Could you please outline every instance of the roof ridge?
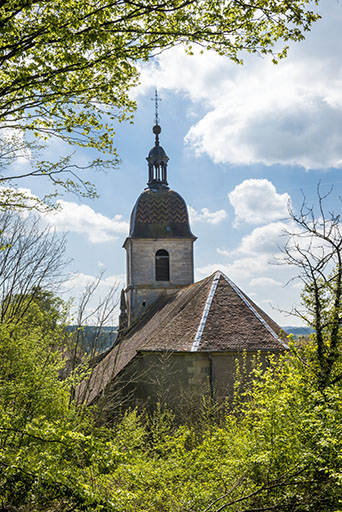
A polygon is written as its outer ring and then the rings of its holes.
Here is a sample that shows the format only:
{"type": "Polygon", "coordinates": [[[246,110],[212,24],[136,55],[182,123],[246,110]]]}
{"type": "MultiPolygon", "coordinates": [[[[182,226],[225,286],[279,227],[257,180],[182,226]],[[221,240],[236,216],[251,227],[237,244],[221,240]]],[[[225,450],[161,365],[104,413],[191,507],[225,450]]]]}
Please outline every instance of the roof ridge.
{"type": "MultiPolygon", "coordinates": [[[[205,278],[200,281],[196,283],[192,283],[177,291],[169,295],[164,294],[167,299],[164,306],[169,302],[169,299],[181,296],[185,292],[191,287],[198,288],[195,295],[199,293],[206,284],[208,278],[205,278]]],[[[184,302],[182,306],[176,313],[173,317],[174,320],[180,313],[189,303],[193,298],[194,296],[189,296],[191,297],[185,298],[184,302]]],[[[170,322],[170,312],[159,325],[158,332],[166,325],[170,322]]],[[[157,336],[157,332],[154,332],[149,339],[149,341],[157,336]]],[[[144,344],[138,349],[141,350],[146,345],[144,344]]],[[[146,324],[153,318],[151,317],[146,324]]],[[[160,300],[158,298],[156,302],[160,300]]]]}
{"type": "Polygon", "coordinates": [[[217,271],[214,276],[213,280],[203,311],[199,326],[195,336],[191,350],[191,352],[199,351],[198,350],[204,329],[208,316],[212,302],[219,280],[221,276],[221,272],[217,271]]]}
{"type": "Polygon", "coordinates": [[[264,326],[277,341],[281,343],[284,348],[289,349],[289,346],[284,342],[281,339],[259,313],[249,301],[247,297],[233,281],[221,271],[216,272],[221,275],[234,290],[247,306],[257,318],[264,326]]]}

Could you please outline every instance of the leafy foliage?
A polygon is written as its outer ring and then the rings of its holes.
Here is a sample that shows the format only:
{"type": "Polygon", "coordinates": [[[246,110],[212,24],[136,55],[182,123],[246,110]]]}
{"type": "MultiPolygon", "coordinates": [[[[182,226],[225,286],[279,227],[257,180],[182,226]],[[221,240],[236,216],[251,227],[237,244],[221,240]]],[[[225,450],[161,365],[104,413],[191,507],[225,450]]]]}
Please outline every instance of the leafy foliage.
{"type": "Polygon", "coordinates": [[[29,510],[48,510],[56,504],[57,509],[98,510],[104,505],[107,511],[112,509],[104,496],[96,490],[100,485],[101,478],[92,486],[91,480],[103,472],[117,458],[114,446],[108,444],[99,431],[97,436],[91,435],[91,418],[70,401],[70,390],[84,374],[61,380],[60,373],[64,366],[64,353],[68,345],[68,338],[63,326],[64,310],[61,306],[61,301],[48,292],[41,291],[32,301],[29,297],[29,305],[20,321],[3,323],[0,335],[0,490],[1,502],[19,509],[29,506],[29,510]]]}
{"type": "MultiPolygon", "coordinates": [[[[275,510],[303,512],[318,511],[337,511],[341,506],[342,465],[341,454],[342,385],[338,382],[322,391],[314,371],[315,348],[312,342],[293,347],[298,356],[286,355],[271,362],[266,372],[256,364],[250,385],[240,393],[234,410],[226,414],[224,421],[208,420],[197,427],[178,424],[172,413],[158,408],[150,416],[133,411],[127,412],[119,423],[110,428],[96,426],[93,421],[95,410],[85,410],[70,400],[69,391],[75,383],[75,375],[63,381],[58,377],[61,366],[61,351],[65,345],[64,332],[61,326],[37,322],[30,332],[24,318],[20,325],[8,326],[1,331],[0,456],[0,496],[5,504],[18,510],[103,510],[152,512],[187,511],[202,512],[275,510]]],[[[40,312],[42,318],[52,310],[44,306],[40,312]]]]}
{"type": "MultiPolygon", "coordinates": [[[[162,423],[164,429],[156,428],[155,421],[146,425],[134,412],[127,415],[116,432],[116,440],[125,451],[127,459],[110,474],[113,484],[112,490],[118,510],[127,511],[218,511],[227,510],[236,512],[264,510],[323,511],[339,510],[341,503],[341,386],[335,386],[322,395],[311,368],[303,365],[298,358],[287,356],[273,363],[265,373],[259,367],[254,370],[254,380],[250,386],[240,397],[240,406],[227,416],[223,425],[209,424],[200,432],[190,427],[177,427],[170,416],[164,417],[159,413],[158,425],[162,423]]],[[[305,346],[301,351],[302,359],[308,362],[312,359],[312,346],[305,346]]]]}
{"type": "MultiPolygon", "coordinates": [[[[148,60],[152,54],[179,43],[185,43],[190,48],[195,42],[212,49],[239,62],[238,54],[243,50],[265,53],[272,52],[275,41],[300,40],[318,16],[307,10],[308,0],[284,1],[259,0],[255,2],[189,1],[175,0],[167,3],[147,1],[137,3],[100,0],[82,3],[72,0],[36,1],[8,0],[1,7],[0,87],[0,120],[9,122],[10,126],[25,119],[25,126],[44,135],[53,133],[78,144],[89,144],[100,148],[111,147],[110,127],[103,124],[102,115],[107,114],[106,105],[116,109],[113,117],[122,121],[133,106],[127,95],[128,88],[136,83],[137,75],[135,64],[138,60],[148,60]],[[92,136],[103,128],[100,138],[92,136]]],[[[284,49],[277,55],[284,56],[284,49]]]]}
{"type": "MultiPolygon", "coordinates": [[[[184,44],[190,54],[195,43],[241,63],[241,52],[273,53],[275,60],[286,55],[288,42],[301,40],[319,16],[307,7],[318,0],[259,0],[252,2],[210,0],[174,0],[166,2],[146,0],[137,2],[102,0],[90,0],[83,2],[72,0],[7,0],[0,3],[0,164],[6,167],[14,158],[41,152],[40,144],[53,136],[78,146],[95,148],[103,152],[108,151],[114,156],[109,163],[97,158],[91,165],[97,168],[117,165],[118,161],[113,144],[114,124],[130,119],[135,106],[128,92],[138,81],[138,63],[149,60],[154,55],[177,44],[184,44]],[[275,44],[279,41],[283,47],[275,50],[275,44]]],[[[60,189],[93,196],[94,190],[92,184],[80,177],[83,168],[71,162],[70,156],[51,162],[33,160],[33,168],[14,177],[47,176],[60,189]]],[[[25,207],[25,198],[20,196],[0,199],[0,203],[25,207]]],[[[0,179],[6,186],[13,183],[13,177],[5,173],[0,179]]]]}

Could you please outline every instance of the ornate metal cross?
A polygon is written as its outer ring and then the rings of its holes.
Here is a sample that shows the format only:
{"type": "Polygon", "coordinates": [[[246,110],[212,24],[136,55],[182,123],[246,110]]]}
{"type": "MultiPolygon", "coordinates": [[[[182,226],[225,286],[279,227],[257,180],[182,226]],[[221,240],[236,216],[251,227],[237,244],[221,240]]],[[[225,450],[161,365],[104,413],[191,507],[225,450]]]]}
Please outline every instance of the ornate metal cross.
{"type": "Polygon", "coordinates": [[[157,87],[155,90],[155,97],[150,99],[155,102],[155,124],[158,125],[159,125],[159,121],[158,106],[158,102],[162,101],[162,99],[158,97],[158,96],[157,87]]]}

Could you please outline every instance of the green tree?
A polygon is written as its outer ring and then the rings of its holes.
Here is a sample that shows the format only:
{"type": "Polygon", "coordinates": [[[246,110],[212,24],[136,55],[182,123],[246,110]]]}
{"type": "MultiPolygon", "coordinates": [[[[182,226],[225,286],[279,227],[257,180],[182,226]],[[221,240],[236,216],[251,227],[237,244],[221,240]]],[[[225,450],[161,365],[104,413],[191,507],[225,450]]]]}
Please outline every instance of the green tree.
{"type": "MultiPolygon", "coordinates": [[[[251,2],[213,0],[131,1],[91,0],[82,3],[75,0],[7,0],[0,4],[0,155],[4,165],[23,152],[41,149],[32,142],[32,137],[37,136],[43,141],[55,136],[69,143],[111,152],[117,162],[113,141],[114,123],[130,118],[135,104],[129,97],[129,89],[138,82],[137,64],[177,44],[183,44],[190,53],[192,45],[199,44],[202,48],[211,49],[240,63],[242,51],[274,54],[275,59],[286,56],[287,42],[302,40],[305,32],[319,16],[307,8],[317,0],[296,0],[290,1],[258,0],[251,2]],[[274,49],[278,41],[282,44],[280,49],[274,49]]],[[[48,176],[57,186],[87,194],[94,192],[91,184],[80,179],[79,169],[68,157],[56,162],[35,162],[31,171],[20,174],[14,178],[28,176],[48,176]]],[[[0,179],[5,184],[13,183],[6,171],[0,179]]],[[[100,167],[104,162],[97,159],[93,164],[100,167]]]]}
{"type": "Polygon", "coordinates": [[[65,239],[56,235],[46,228],[42,228],[38,218],[32,214],[24,217],[10,210],[0,212],[0,248],[2,246],[0,264],[0,324],[10,320],[19,321],[29,305],[31,300],[38,299],[42,289],[56,289],[59,283],[65,279],[64,274],[65,265],[69,262],[64,258],[65,248],[65,239]]]}
{"type": "Polygon", "coordinates": [[[295,267],[300,271],[297,277],[303,283],[302,308],[294,308],[292,313],[303,320],[314,329],[313,337],[316,347],[315,358],[316,372],[322,388],[342,379],[341,363],[342,331],[342,242],[341,219],[340,214],[332,212],[326,204],[332,190],[323,195],[318,184],[317,193],[317,205],[309,205],[305,198],[298,214],[290,209],[290,217],[295,228],[287,232],[288,239],[285,248],[285,263],[295,267]]]}
{"type": "Polygon", "coordinates": [[[116,460],[118,455],[115,449],[100,432],[95,430],[90,413],[76,406],[70,399],[70,391],[82,374],[72,375],[63,380],[59,377],[65,363],[64,353],[69,347],[67,334],[64,328],[65,308],[60,300],[49,292],[39,290],[33,297],[25,297],[29,304],[19,321],[2,323],[0,333],[0,498],[3,510],[33,511],[56,510],[114,510],[107,495],[102,491],[101,476],[116,460]]]}

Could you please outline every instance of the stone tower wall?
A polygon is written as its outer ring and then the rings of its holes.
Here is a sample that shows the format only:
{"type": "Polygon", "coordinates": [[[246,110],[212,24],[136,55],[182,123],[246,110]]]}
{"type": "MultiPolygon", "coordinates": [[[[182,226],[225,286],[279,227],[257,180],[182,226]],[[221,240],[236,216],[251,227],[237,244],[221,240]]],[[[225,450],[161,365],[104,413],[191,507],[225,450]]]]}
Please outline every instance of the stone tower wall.
{"type": "Polygon", "coordinates": [[[194,282],[193,245],[193,240],[183,238],[140,239],[128,238],[124,245],[127,255],[127,281],[126,296],[128,308],[128,317],[129,324],[163,293],[171,293],[176,291],[180,288],[194,282]],[[156,252],[161,249],[168,251],[170,264],[170,281],[156,281],[155,270],[155,258],[156,252]]]}

